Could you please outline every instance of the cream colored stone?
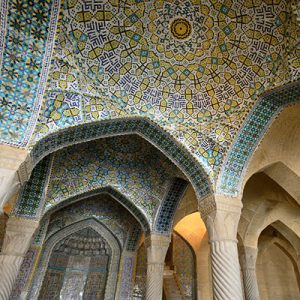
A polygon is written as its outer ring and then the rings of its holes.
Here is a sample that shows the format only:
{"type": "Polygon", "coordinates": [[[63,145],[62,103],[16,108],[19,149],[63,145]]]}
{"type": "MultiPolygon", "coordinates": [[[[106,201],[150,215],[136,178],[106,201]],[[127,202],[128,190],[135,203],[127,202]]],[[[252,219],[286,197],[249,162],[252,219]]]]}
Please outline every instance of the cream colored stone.
{"type": "Polygon", "coordinates": [[[22,185],[29,179],[32,169],[32,165],[31,160],[27,151],[4,145],[0,145],[0,211],[2,212],[3,207],[6,202],[17,192],[21,185],[22,185]]]}
{"type": "Polygon", "coordinates": [[[162,300],[163,282],[163,277],[165,257],[170,243],[170,236],[164,236],[153,233],[145,238],[145,245],[147,249],[147,268],[146,291],[146,300],[162,300]]]}
{"type": "Polygon", "coordinates": [[[205,201],[211,201],[207,203],[199,202],[199,210],[208,230],[210,243],[211,247],[210,251],[213,282],[213,296],[215,300],[242,300],[243,296],[238,255],[237,246],[237,228],[241,212],[242,204],[239,198],[234,198],[216,195],[213,203],[212,199],[207,198],[205,201]]]}
{"type": "Polygon", "coordinates": [[[6,227],[6,232],[3,244],[2,251],[0,255],[0,300],[8,300],[19,271],[21,265],[24,257],[30,245],[31,239],[35,231],[38,226],[38,222],[33,220],[15,218],[11,216],[8,220],[6,227]]]}

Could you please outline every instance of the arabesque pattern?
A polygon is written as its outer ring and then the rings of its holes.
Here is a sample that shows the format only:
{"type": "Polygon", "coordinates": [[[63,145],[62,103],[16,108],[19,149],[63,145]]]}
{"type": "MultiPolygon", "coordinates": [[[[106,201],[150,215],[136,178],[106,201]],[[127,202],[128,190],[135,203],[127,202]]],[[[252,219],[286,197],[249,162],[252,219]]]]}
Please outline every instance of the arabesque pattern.
{"type": "Polygon", "coordinates": [[[168,180],[180,173],[168,159],[152,146],[138,136],[133,136],[123,137],[119,137],[96,140],[88,143],[75,145],[61,150],[56,153],[49,182],[45,206],[46,210],[68,198],[84,192],[109,186],[120,192],[133,202],[136,206],[142,210],[147,217],[150,223],[152,223],[155,212],[166,190],[168,180]]]}
{"type": "Polygon", "coordinates": [[[43,108],[40,116],[35,139],[39,139],[50,132],[81,123],[132,116],[144,116],[154,121],[182,142],[201,163],[213,172],[218,169],[226,152],[243,121],[260,94],[266,90],[295,79],[299,77],[299,52],[296,51],[298,26],[291,1],[281,0],[271,4],[267,1],[247,2],[231,2],[186,0],[182,1],[127,1],[123,2],[107,1],[89,1],[75,0],[66,2],[61,10],[61,18],[43,108]],[[170,26],[176,17],[188,20],[192,28],[191,34],[182,40],[173,37],[170,26]]]}

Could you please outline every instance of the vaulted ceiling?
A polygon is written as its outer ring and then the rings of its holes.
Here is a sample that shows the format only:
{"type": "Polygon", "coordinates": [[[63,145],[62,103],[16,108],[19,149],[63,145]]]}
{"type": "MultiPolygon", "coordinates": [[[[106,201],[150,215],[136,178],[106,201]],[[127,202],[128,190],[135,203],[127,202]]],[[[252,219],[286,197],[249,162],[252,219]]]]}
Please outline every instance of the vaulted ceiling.
{"type": "Polygon", "coordinates": [[[297,23],[296,2],[284,0],[232,1],[189,0],[147,1],[101,1],[67,0],[61,3],[57,0],[48,0],[40,4],[26,0],[13,0],[8,3],[3,0],[1,9],[6,17],[1,20],[0,49],[1,76],[0,81],[0,136],[2,142],[24,147],[35,142],[50,133],[68,127],[95,121],[139,116],[150,119],[172,135],[188,149],[213,177],[219,168],[238,131],[252,108],[264,92],[278,86],[300,78],[299,59],[299,27],[297,23]]]}

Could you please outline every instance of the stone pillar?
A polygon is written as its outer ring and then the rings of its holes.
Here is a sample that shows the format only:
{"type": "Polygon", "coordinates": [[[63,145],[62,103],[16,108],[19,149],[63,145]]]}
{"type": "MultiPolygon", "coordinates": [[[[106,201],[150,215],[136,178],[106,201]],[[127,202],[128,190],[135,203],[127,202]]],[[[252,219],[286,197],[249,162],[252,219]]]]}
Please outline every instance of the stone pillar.
{"type": "Polygon", "coordinates": [[[214,300],[242,300],[243,298],[240,270],[237,245],[237,228],[241,212],[242,204],[240,199],[216,195],[215,198],[211,197],[205,199],[199,202],[199,210],[204,221],[209,234],[211,263],[212,267],[213,290],[214,300]]]}
{"type": "Polygon", "coordinates": [[[3,207],[6,201],[7,201],[18,191],[20,186],[24,184],[29,178],[32,170],[32,165],[27,151],[25,150],[19,149],[4,145],[0,145],[0,212],[2,212],[3,207]]]}
{"type": "Polygon", "coordinates": [[[32,236],[33,236],[35,230],[38,226],[38,222],[33,220],[25,219],[21,219],[14,217],[10,217],[7,224],[5,237],[1,254],[0,255],[0,299],[3,300],[9,299],[13,286],[18,274],[20,267],[30,245],[32,236]]]}
{"type": "Polygon", "coordinates": [[[147,249],[147,267],[146,290],[146,300],[161,300],[163,292],[163,282],[164,264],[165,258],[170,242],[170,236],[164,236],[156,234],[150,234],[145,240],[145,245],[147,249]]]}
{"type": "Polygon", "coordinates": [[[257,248],[249,247],[245,246],[242,250],[241,257],[241,266],[243,274],[244,288],[246,300],[260,300],[258,286],[257,284],[256,269],[257,248]]]}

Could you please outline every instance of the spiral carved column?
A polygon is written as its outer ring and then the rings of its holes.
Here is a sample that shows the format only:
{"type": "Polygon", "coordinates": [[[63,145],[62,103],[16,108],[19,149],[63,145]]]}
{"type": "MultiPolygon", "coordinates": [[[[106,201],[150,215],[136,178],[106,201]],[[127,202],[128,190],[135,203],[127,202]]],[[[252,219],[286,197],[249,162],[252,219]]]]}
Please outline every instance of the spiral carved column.
{"type": "Polygon", "coordinates": [[[0,257],[0,299],[3,300],[9,299],[14,284],[24,257],[30,245],[31,239],[34,232],[38,225],[38,222],[32,220],[13,218],[15,217],[10,217],[7,223],[6,231],[2,251],[0,257]]]}
{"type": "Polygon", "coordinates": [[[164,264],[165,258],[170,242],[170,237],[166,236],[162,236],[154,234],[152,234],[145,239],[145,244],[147,248],[147,268],[146,291],[146,300],[162,300],[163,282],[164,264]]]}
{"type": "Polygon", "coordinates": [[[244,250],[241,256],[241,262],[242,270],[243,274],[244,288],[246,299],[247,300],[258,300],[260,299],[259,295],[259,291],[257,283],[256,270],[256,268],[257,248],[248,247],[244,247],[243,250],[244,250]]]}
{"type": "Polygon", "coordinates": [[[239,221],[242,205],[240,199],[236,198],[229,198],[222,196],[216,196],[207,198],[199,203],[199,210],[208,230],[211,249],[210,249],[212,273],[213,285],[213,296],[215,300],[242,300],[243,298],[241,279],[236,237],[237,235],[237,226],[239,221]]]}

